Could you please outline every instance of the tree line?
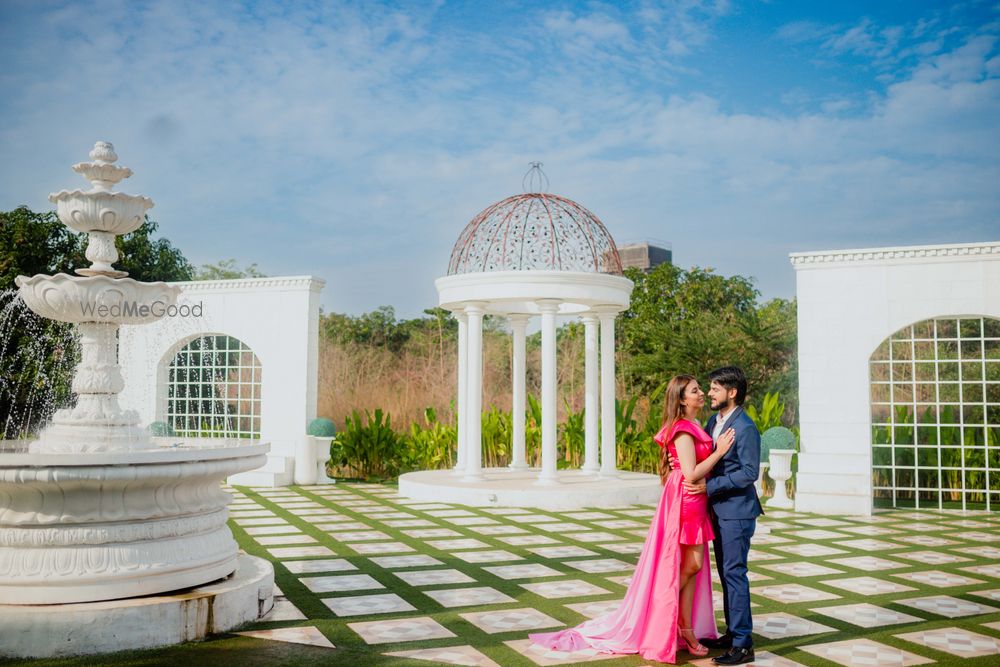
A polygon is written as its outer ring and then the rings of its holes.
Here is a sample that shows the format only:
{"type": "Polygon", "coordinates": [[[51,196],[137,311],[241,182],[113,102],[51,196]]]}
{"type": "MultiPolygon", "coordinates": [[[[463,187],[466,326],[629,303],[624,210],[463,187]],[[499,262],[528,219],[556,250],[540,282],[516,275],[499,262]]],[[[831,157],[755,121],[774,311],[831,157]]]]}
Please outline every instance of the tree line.
{"type": "MultiPolygon", "coordinates": [[[[744,367],[751,382],[751,401],[779,391],[788,408],[784,420],[793,425],[797,400],[795,302],[781,299],[763,300],[749,277],[721,275],[712,270],[661,264],[648,273],[628,268],[625,275],[635,283],[631,306],[616,321],[616,350],[619,397],[635,401],[641,419],[659,409],[653,397],[668,378],[683,371],[704,379],[715,366],[734,364],[744,367]]],[[[360,315],[324,313],[319,324],[321,342],[319,412],[342,426],[354,410],[385,409],[402,429],[423,418],[429,407],[444,421],[453,419],[458,321],[445,309],[428,307],[420,318],[397,318],[392,307],[384,306],[360,315]]],[[[76,355],[70,326],[42,319],[12,303],[16,275],[70,273],[89,264],[85,257],[87,237],[65,227],[52,212],[37,213],[23,206],[0,214],[0,296],[0,374],[0,428],[10,437],[29,433],[70,400],[69,375],[76,355]],[[47,396],[45,406],[31,405],[40,396],[47,396]]],[[[232,258],[196,268],[170,240],[157,235],[158,224],[149,217],[138,230],[115,239],[121,257],[115,265],[139,281],[180,281],[264,276],[254,263],[242,269],[232,258]]],[[[510,339],[505,319],[487,316],[484,323],[484,406],[510,410],[510,339]]],[[[584,337],[583,324],[572,320],[557,330],[559,399],[561,415],[575,415],[582,409],[584,337]]],[[[537,393],[540,385],[540,333],[528,337],[528,391],[537,393]]]]}

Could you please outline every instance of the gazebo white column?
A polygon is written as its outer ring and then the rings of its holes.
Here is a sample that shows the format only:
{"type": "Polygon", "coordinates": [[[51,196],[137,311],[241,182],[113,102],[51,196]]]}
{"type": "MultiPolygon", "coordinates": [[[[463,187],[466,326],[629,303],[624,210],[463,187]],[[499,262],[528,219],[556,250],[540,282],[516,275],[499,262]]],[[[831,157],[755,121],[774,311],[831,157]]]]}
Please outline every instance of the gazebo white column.
{"type": "Polygon", "coordinates": [[[617,477],[616,460],[615,363],[615,321],[618,309],[596,309],[600,317],[601,379],[601,460],[600,476],[608,478],[617,477]]]}
{"type": "Polygon", "coordinates": [[[558,481],[556,475],[557,466],[556,461],[557,451],[556,446],[557,424],[556,377],[557,368],[556,347],[556,315],[560,301],[556,299],[541,299],[536,302],[541,314],[541,332],[542,336],[541,363],[542,458],[542,465],[538,480],[539,484],[552,484],[558,481]]]}
{"type": "Polygon", "coordinates": [[[482,451],[481,428],[482,398],[482,328],[485,302],[468,302],[465,309],[468,320],[467,345],[468,343],[467,363],[466,411],[465,422],[466,435],[464,440],[466,451],[466,462],[464,480],[471,481],[480,481],[484,479],[482,472],[482,451]]]}
{"type": "Polygon", "coordinates": [[[509,467],[516,470],[529,468],[525,456],[525,425],[526,403],[526,329],[529,318],[527,314],[511,314],[509,318],[512,331],[512,460],[509,467]]]}
{"type": "Polygon", "coordinates": [[[585,457],[582,471],[589,473],[596,473],[600,470],[598,446],[599,442],[599,399],[598,352],[598,316],[591,313],[581,315],[585,330],[585,457]]]}
{"type": "Polygon", "coordinates": [[[464,474],[466,465],[466,444],[467,428],[466,424],[467,400],[468,346],[468,318],[463,309],[458,308],[453,311],[458,322],[458,356],[456,409],[457,413],[457,460],[454,469],[455,474],[464,474]]]}

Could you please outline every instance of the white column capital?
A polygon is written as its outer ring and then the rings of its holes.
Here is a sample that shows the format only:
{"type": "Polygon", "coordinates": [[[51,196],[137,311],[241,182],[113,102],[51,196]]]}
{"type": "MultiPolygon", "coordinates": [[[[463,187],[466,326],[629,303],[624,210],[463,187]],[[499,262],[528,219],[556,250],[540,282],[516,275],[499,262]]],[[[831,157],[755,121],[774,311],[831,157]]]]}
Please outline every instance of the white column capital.
{"type": "Polygon", "coordinates": [[[519,327],[523,328],[527,326],[527,324],[531,317],[529,314],[514,313],[507,316],[512,328],[519,327]]]}
{"type": "Polygon", "coordinates": [[[597,313],[590,311],[586,311],[579,315],[580,320],[586,324],[596,324],[599,320],[599,316],[597,313]]]}
{"type": "Polygon", "coordinates": [[[541,299],[534,301],[541,313],[557,313],[562,300],[558,299],[541,299]]]}
{"type": "Polygon", "coordinates": [[[599,305],[591,307],[588,312],[598,316],[602,319],[610,318],[615,318],[623,310],[621,306],[617,305],[599,305]]]}
{"type": "Polygon", "coordinates": [[[464,312],[468,315],[484,314],[488,303],[484,301],[470,301],[463,304],[464,308],[464,312]]]}

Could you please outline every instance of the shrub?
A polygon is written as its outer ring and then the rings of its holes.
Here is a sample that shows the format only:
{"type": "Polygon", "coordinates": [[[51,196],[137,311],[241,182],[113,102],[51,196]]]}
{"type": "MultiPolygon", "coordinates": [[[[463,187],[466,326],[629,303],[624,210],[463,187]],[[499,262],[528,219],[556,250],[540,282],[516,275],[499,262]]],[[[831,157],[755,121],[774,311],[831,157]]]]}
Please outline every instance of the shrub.
{"type": "Polygon", "coordinates": [[[412,421],[401,459],[401,471],[449,468],[454,465],[457,442],[457,430],[455,425],[448,425],[438,421],[437,414],[433,408],[429,407],[424,410],[424,425],[412,421]]]}
{"type": "Polygon", "coordinates": [[[311,436],[322,437],[328,437],[333,438],[336,434],[334,424],[331,419],[323,418],[316,418],[311,421],[307,428],[307,434],[311,436]]]}
{"type": "Polygon", "coordinates": [[[404,439],[392,429],[390,416],[377,408],[373,413],[366,411],[364,418],[355,410],[345,421],[345,428],[332,439],[331,446],[331,461],[336,466],[352,468],[361,478],[390,478],[398,474],[405,445],[404,439]]]}
{"type": "Polygon", "coordinates": [[[754,422],[761,433],[765,432],[774,427],[783,426],[782,421],[785,411],[785,403],[780,400],[779,392],[772,393],[766,393],[763,397],[759,411],[754,405],[749,404],[744,407],[747,414],[754,422]]]}
{"type": "Polygon", "coordinates": [[[794,433],[788,428],[781,426],[776,426],[765,431],[761,437],[761,462],[767,462],[769,459],[769,454],[771,450],[780,449],[795,449],[796,437],[794,433]]]}

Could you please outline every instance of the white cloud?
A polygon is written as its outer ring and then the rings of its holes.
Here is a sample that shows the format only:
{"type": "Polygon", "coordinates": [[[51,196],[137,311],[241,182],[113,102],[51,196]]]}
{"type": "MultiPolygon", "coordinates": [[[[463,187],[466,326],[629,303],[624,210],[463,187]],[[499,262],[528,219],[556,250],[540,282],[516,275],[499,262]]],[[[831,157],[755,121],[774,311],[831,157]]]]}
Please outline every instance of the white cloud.
{"type": "MultiPolygon", "coordinates": [[[[373,6],[322,5],[286,13],[263,3],[253,13],[213,4],[73,5],[15,21],[0,21],[1,50],[11,66],[0,77],[0,145],[6,158],[0,180],[0,207],[48,208],[44,195],[77,182],[68,165],[82,159],[94,139],[111,139],[136,175],[123,189],[153,196],[162,231],[199,264],[233,256],[271,273],[312,273],[327,277],[326,307],[356,312],[391,303],[405,316],[434,304],[433,281],[445,268],[452,243],[468,219],[491,202],[518,191],[529,160],[542,159],[555,191],[570,196],[597,213],[619,239],[664,238],[673,242],[677,261],[757,276],[766,294],[790,296],[793,290],[786,252],[816,248],[982,239],[996,232],[1000,170],[994,147],[1000,128],[995,35],[977,33],[914,58],[867,102],[829,96],[813,111],[789,98],[783,114],[749,113],[729,100],[672,84],[698,70],[698,50],[710,47],[714,22],[733,9],[724,4],[680,3],[639,5],[636,15],[612,5],[593,5],[580,12],[530,12],[513,32],[499,25],[473,30],[442,20],[435,7],[415,14],[373,6]]],[[[878,56],[897,37],[870,22],[836,47],[878,56]]],[[[830,40],[832,33],[815,23],[782,28],[789,40],[830,40]]]]}

